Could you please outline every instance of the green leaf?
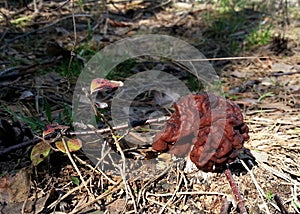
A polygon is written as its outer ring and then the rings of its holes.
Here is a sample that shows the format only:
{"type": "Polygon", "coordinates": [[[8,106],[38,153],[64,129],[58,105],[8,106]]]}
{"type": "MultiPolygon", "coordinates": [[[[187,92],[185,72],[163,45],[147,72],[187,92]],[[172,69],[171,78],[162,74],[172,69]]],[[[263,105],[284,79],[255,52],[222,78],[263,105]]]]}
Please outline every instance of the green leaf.
{"type": "Polygon", "coordinates": [[[80,185],[80,179],[79,178],[75,176],[71,176],[71,179],[74,184],[78,186],[80,185]]]}
{"type": "Polygon", "coordinates": [[[47,158],[50,152],[51,148],[49,144],[43,141],[42,141],[38,143],[32,148],[32,149],[30,157],[31,160],[33,165],[36,166],[40,163],[47,158]]]}

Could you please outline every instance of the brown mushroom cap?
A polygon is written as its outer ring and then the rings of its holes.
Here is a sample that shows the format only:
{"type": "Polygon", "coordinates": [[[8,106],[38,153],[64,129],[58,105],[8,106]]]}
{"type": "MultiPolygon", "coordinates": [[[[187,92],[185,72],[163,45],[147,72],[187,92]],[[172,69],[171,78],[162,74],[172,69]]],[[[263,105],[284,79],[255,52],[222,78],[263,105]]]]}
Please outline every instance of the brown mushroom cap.
{"type": "Polygon", "coordinates": [[[174,104],[175,111],[167,122],[165,129],[157,134],[154,139],[152,146],[154,150],[162,152],[169,152],[178,156],[185,156],[189,154],[192,161],[200,170],[207,171],[221,171],[227,163],[233,162],[237,157],[239,153],[243,148],[243,143],[249,139],[248,131],[248,127],[243,121],[243,117],[240,108],[234,103],[222,97],[212,94],[203,93],[195,95],[189,95],[181,98],[178,102],[174,104]]]}

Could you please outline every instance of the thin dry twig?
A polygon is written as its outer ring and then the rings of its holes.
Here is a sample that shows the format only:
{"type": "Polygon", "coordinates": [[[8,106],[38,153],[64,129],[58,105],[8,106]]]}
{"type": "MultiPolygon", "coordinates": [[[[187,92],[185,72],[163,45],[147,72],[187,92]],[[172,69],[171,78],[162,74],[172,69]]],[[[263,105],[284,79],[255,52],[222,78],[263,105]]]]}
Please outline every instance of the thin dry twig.
{"type": "Polygon", "coordinates": [[[139,192],[137,199],[137,204],[140,202],[142,195],[144,199],[145,198],[144,196],[148,193],[145,193],[149,185],[154,183],[154,182],[160,178],[164,175],[170,170],[171,166],[168,167],[159,174],[153,178],[152,178],[142,186],[141,190],[139,192]]]}
{"type": "Polygon", "coordinates": [[[75,154],[73,156],[82,164],[83,164],[92,170],[92,172],[95,172],[102,175],[104,177],[111,183],[114,185],[115,185],[119,182],[117,182],[112,179],[107,175],[100,169],[92,166],[92,165],[89,164],[85,161],[80,158],[75,154]]]}
{"type": "Polygon", "coordinates": [[[182,173],[177,173],[177,181],[179,176],[180,177],[178,183],[177,182],[176,188],[174,192],[168,201],[164,205],[159,212],[159,214],[162,214],[167,206],[173,201],[175,197],[177,192],[178,192],[180,187],[183,180],[182,176],[180,176],[181,174],[182,173]]]}
{"type": "MultiPolygon", "coordinates": [[[[218,192],[214,192],[198,191],[193,191],[191,192],[185,191],[181,192],[177,192],[176,195],[213,195],[228,196],[228,194],[218,192]]],[[[175,193],[156,193],[158,194],[147,192],[146,195],[149,196],[164,197],[164,196],[166,197],[171,196],[175,193]]]]}
{"type": "Polygon", "coordinates": [[[121,178],[117,185],[115,185],[110,189],[109,189],[102,194],[88,202],[89,203],[84,204],[81,206],[80,206],[76,209],[72,210],[69,214],[74,214],[79,212],[85,208],[89,206],[106,197],[109,195],[110,195],[116,192],[124,187],[123,184],[119,185],[121,183],[122,179],[121,178]]]}
{"type": "Polygon", "coordinates": [[[81,180],[89,195],[93,198],[94,198],[93,193],[92,195],[89,189],[87,186],[86,182],[83,177],[81,173],[76,164],[71,155],[67,144],[64,138],[62,138],[62,141],[66,151],[66,153],[73,166],[78,174],[81,180]]]}
{"type": "MultiPolygon", "coordinates": [[[[148,198],[146,197],[147,200],[153,203],[160,205],[160,206],[164,206],[164,204],[150,198],[148,198]]],[[[169,211],[174,214],[177,214],[177,212],[176,212],[170,208],[168,207],[165,208],[169,210],[167,211],[169,211]]]]}
{"type": "MultiPolygon", "coordinates": [[[[48,205],[47,209],[52,209],[59,204],[59,203],[70,195],[79,190],[84,186],[84,183],[81,183],[80,185],[70,190],[64,195],[58,198],[57,200],[53,202],[49,205],[48,205]]],[[[92,179],[90,178],[86,181],[88,182],[92,179]]]]}
{"type": "Polygon", "coordinates": [[[202,61],[215,61],[232,60],[238,60],[255,59],[268,59],[271,57],[259,57],[257,56],[253,57],[247,56],[249,57],[227,57],[217,58],[213,58],[197,59],[188,59],[176,60],[176,61],[181,62],[185,62],[202,61]]]}
{"type": "Polygon", "coordinates": [[[243,160],[240,160],[244,168],[246,169],[250,176],[255,186],[258,191],[259,195],[261,198],[263,202],[264,208],[265,206],[266,213],[270,214],[270,211],[267,205],[267,204],[264,199],[265,195],[264,191],[262,189],[259,185],[253,174],[243,160]]]}

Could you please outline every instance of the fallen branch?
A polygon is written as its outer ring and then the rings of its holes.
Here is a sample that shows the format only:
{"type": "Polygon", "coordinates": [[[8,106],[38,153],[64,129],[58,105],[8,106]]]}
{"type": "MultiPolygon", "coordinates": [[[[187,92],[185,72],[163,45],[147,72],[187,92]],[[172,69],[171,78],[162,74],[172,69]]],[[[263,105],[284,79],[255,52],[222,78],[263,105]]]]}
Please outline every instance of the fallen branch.
{"type": "MultiPolygon", "coordinates": [[[[34,137],[36,138],[31,139],[13,146],[6,148],[0,151],[0,156],[4,155],[13,151],[26,147],[30,145],[33,145],[37,143],[42,140],[38,137],[34,137]]],[[[101,134],[106,133],[111,131],[111,129],[109,128],[106,128],[102,129],[90,131],[88,131],[72,132],[62,133],[61,136],[71,136],[82,135],[101,134]]],[[[165,116],[160,118],[155,119],[151,119],[144,121],[143,125],[150,124],[156,122],[164,121],[168,119],[169,118],[165,116]]],[[[127,124],[123,125],[117,126],[116,127],[112,127],[113,130],[118,130],[127,128],[130,126],[127,124]]],[[[52,137],[52,135],[48,136],[47,135],[47,139],[51,139],[52,137]]],[[[54,135],[58,134],[56,133],[52,134],[54,135]]]]}

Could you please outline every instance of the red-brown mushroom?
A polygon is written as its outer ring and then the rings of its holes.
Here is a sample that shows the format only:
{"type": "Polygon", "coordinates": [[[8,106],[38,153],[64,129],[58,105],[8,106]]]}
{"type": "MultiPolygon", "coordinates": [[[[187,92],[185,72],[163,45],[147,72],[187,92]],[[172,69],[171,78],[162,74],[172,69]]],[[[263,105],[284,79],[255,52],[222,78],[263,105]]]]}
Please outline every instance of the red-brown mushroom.
{"type": "Polygon", "coordinates": [[[181,98],[178,102],[174,104],[175,111],[167,122],[165,129],[157,134],[152,145],[153,149],[160,152],[169,152],[176,155],[185,156],[189,154],[192,161],[200,170],[208,172],[218,172],[223,170],[227,163],[231,163],[241,154],[245,153],[250,154],[243,146],[244,142],[249,139],[249,128],[243,121],[243,117],[240,108],[234,103],[220,96],[209,93],[201,93],[203,94],[189,95],[181,98]]]}

